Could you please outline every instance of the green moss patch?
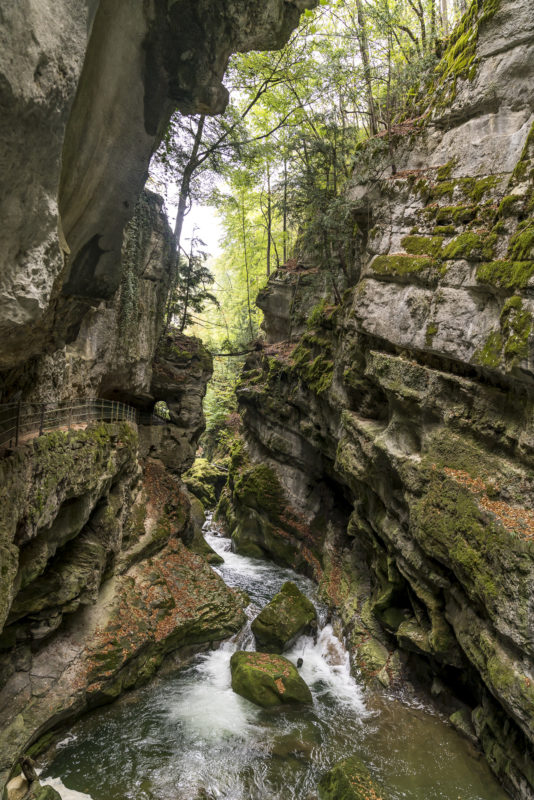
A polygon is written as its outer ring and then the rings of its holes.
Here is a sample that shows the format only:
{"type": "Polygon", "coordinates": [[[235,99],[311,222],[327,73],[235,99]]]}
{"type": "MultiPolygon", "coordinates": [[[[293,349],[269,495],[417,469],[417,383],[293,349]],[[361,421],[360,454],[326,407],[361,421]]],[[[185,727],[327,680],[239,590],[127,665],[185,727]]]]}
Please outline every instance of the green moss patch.
{"type": "Polygon", "coordinates": [[[480,365],[492,368],[498,368],[501,362],[502,355],[503,341],[502,334],[498,331],[492,331],[489,335],[483,347],[476,351],[473,357],[473,362],[480,365]]]}
{"type": "Polygon", "coordinates": [[[334,367],[332,345],[329,337],[314,333],[310,331],[304,335],[292,354],[292,359],[297,373],[305,382],[309,388],[317,394],[321,394],[329,389],[333,381],[334,367]]]}
{"type": "Polygon", "coordinates": [[[319,784],[318,788],[320,800],[387,800],[384,794],[372,779],[368,770],[358,757],[353,756],[337,763],[329,772],[324,775],[319,784]]]}
{"type": "Polygon", "coordinates": [[[261,707],[268,708],[285,704],[308,704],[312,702],[311,692],[293,664],[286,659],[279,655],[254,652],[238,651],[232,655],[230,662],[232,677],[232,688],[235,692],[261,707]]]}
{"type": "Polygon", "coordinates": [[[316,621],[316,612],[313,604],[298,588],[294,583],[288,581],[254,620],[251,627],[257,642],[259,649],[268,652],[280,653],[292,644],[298,636],[310,630],[310,626],[316,621]]]}
{"type": "Polygon", "coordinates": [[[511,238],[508,251],[508,257],[514,261],[526,261],[532,258],[534,254],[534,222],[529,220],[520,224],[517,231],[511,238]]]}
{"type": "Polygon", "coordinates": [[[275,519],[279,517],[284,507],[284,494],[277,476],[273,469],[265,464],[258,464],[247,469],[235,480],[234,491],[240,502],[257,510],[266,512],[275,519]]]}
{"type": "Polygon", "coordinates": [[[434,336],[438,333],[438,323],[432,322],[427,325],[425,336],[425,344],[430,347],[432,344],[434,336]]]}
{"type": "Polygon", "coordinates": [[[491,175],[483,178],[466,177],[458,179],[458,185],[465,197],[473,203],[479,204],[484,196],[496,189],[500,181],[498,176],[491,175]]]}
{"type": "Polygon", "coordinates": [[[447,476],[435,471],[431,472],[430,480],[424,495],[414,508],[412,517],[414,533],[427,550],[452,568],[468,593],[482,603],[492,602],[500,592],[496,581],[501,547],[505,546],[506,532],[485,519],[469,491],[447,476]]]}
{"type": "Polygon", "coordinates": [[[441,181],[449,179],[452,171],[455,165],[455,159],[451,159],[445,164],[438,168],[437,173],[437,177],[439,181],[441,181]]]}
{"type": "Polygon", "coordinates": [[[375,273],[379,275],[401,277],[419,273],[426,270],[430,270],[437,267],[437,261],[433,258],[426,256],[421,256],[396,254],[397,255],[384,255],[376,257],[371,264],[371,268],[375,273]]]}
{"type": "Polygon", "coordinates": [[[490,333],[484,347],[474,354],[473,362],[496,369],[503,361],[509,367],[514,366],[522,360],[528,357],[528,350],[529,338],[532,331],[533,318],[530,312],[523,308],[522,298],[516,295],[510,298],[504,303],[499,320],[500,330],[490,333]]]}
{"type": "Polygon", "coordinates": [[[401,240],[401,244],[408,254],[415,255],[424,255],[436,257],[440,255],[443,241],[443,237],[439,236],[434,236],[430,237],[410,235],[405,237],[401,240]]]}
{"type": "Polygon", "coordinates": [[[528,356],[528,341],[532,328],[532,314],[522,308],[522,300],[519,296],[515,296],[506,301],[503,307],[500,318],[501,329],[505,340],[504,353],[505,359],[514,365],[528,356]]]}
{"type": "Polygon", "coordinates": [[[434,227],[433,234],[441,236],[450,236],[456,234],[456,229],[454,225],[439,225],[434,227]]]}
{"type": "Polygon", "coordinates": [[[472,0],[467,12],[448,38],[445,53],[436,68],[436,79],[433,86],[434,94],[432,100],[434,107],[446,107],[451,103],[456,95],[457,80],[461,79],[466,80],[473,80],[476,73],[477,61],[477,46],[480,26],[495,14],[499,6],[499,0],[472,0]]]}
{"type": "Polygon", "coordinates": [[[476,218],[479,208],[475,205],[469,205],[461,204],[454,206],[430,206],[425,209],[425,212],[435,217],[437,224],[464,223],[470,222],[476,218]]]}
{"type": "Polygon", "coordinates": [[[504,217],[512,216],[516,213],[518,209],[518,205],[522,200],[522,198],[516,195],[508,195],[503,197],[499,205],[497,216],[501,218],[504,217]]]}
{"type": "Polygon", "coordinates": [[[461,234],[451,241],[444,249],[443,254],[443,259],[489,260],[492,258],[497,238],[496,234],[479,234],[472,231],[468,231],[461,234]]]}
{"type": "Polygon", "coordinates": [[[534,261],[521,261],[500,260],[492,262],[483,263],[477,268],[476,275],[477,281],[493,286],[504,289],[516,289],[525,288],[534,274],[534,261]]]}
{"type": "Polygon", "coordinates": [[[207,509],[214,508],[218,497],[226,480],[227,471],[222,465],[218,466],[210,462],[203,458],[197,458],[188,472],[183,475],[182,478],[188,489],[203,505],[207,509]]]}

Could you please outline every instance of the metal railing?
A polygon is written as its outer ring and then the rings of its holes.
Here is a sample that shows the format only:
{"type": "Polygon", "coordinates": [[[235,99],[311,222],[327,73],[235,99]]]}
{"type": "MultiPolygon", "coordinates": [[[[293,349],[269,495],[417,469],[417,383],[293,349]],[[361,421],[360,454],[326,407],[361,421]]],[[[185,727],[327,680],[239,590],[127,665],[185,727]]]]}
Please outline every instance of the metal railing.
{"type": "Polygon", "coordinates": [[[101,421],[109,423],[126,421],[134,424],[138,424],[138,413],[135,408],[121,402],[97,399],[60,403],[16,403],[0,404],[0,447],[16,447],[25,440],[58,429],[69,429],[95,421],[101,421]]]}

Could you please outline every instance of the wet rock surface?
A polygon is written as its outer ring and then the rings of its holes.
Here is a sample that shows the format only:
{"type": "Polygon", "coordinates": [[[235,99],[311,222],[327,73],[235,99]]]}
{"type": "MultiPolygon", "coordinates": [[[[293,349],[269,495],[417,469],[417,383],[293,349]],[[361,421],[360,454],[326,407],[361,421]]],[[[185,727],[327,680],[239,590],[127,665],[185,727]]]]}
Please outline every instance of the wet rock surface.
{"type": "Polygon", "coordinates": [[[371,778],[368,770],[358,757],[352,757],[338,763],[323,777],[319,785],[319,796],[321,800],[387,800],[371,778]]]}
{"type": "Polygon", "coordinates": [[[315,6],[315,0],[271,0],[267,3],[205,0],[176,5],[157,1],[128,8],[109,0],[63,0],[53,11],[35,3],[28,14],[15,2],[4,8],[0,70],[2,120],[0,132],[5,148],[2,178],[2,283],[0,288],[2,304],[0,368],[9,368],[74,339],[90,308],[113,297],[120,284],[120,256],[124,232],[146,181],[149,160],[175,107],[186,113],[215,113],[223,111],[228,95],[221,82],[231,52],[281,47],[297,24],[302,9],[315,6]]]}
{"type": "Polygon", "coordinates": [[[463,24],[476,27],[478,60],[473,80],[451,74],[435,91],[427,123],[395,132],[393,152],[379,141],[361,149],[347,201],[360,227],[351,283],[340,303],[328,292],[318,296],[319,280],[310,275],[299,298],[300,275],[282,270],[273,276],[260,301],[266,312],[267,346],[247,361],[238,392],[248,447],[234,455],[218,512],[239,551],[265,554],[315,576],[327,601],[341,614],[354,665],[371,681],[392,687],[413,675],[430,685],[437,674],[452,698],[468,699],[470,725],[492,768],[513,797],[529,799],[534,791],[531,628],[534,569],[534,512],[532,504],[532,277],[534,273],[532,223],[534,103],[527,85],[531,73],[524,54],[534,46],[531,24],[512,34],[513,20],[525,7],[511,0],[479,4],[463,24]],[[295,336],[270,300],[284,293],[286,282],[295,288],[295,304],[308,305],[309,321],[295,336]],[[483,83],[492,69],[496,98],[492,107],[479,103],[483,83]],[[509,78],[513,72],[521,89],[508,94],[509,78]],[[505,53],[496,45],[505,30],[509,35],[505,53]]]}
{"type": "Polygon", "coordinates": [[[251,627],[259,650],[265,652],[281,653],[290,646],[298,636],[317,628],[317,615],[313,604],[298,588],[294,583],[288,581],[253,621],[251,627]]]}
{"type": "Polygon", "coordinates": [[[311,692],[293,664],[281,656],[258,652],[237,651],[231,656],[230,664],[232,675],[232,690],[254,703],[265,708],[269,708],[282,705],[305,704],[313,702],[311,692]]]}

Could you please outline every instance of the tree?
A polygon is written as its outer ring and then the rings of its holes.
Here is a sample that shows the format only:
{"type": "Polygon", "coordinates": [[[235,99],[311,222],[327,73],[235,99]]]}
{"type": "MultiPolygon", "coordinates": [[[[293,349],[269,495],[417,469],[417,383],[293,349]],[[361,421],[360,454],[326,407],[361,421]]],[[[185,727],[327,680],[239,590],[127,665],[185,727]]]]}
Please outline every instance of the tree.
{"type": "Polygon", "coordinates": [[[188,252],[182,250],[182,256],[179,260],[176,277],[176,283],[170,295],[168,310],[168,318],[176,321],[176,325],[181,332],[194,321],[192,312],[201,313],[208,301],[218,306],[218,300],[210,290],[213,280],[213,275],[206,266],[207,254],[202,248],[206,246],[195,234],[190,241],[190,247],[188,252]]]}

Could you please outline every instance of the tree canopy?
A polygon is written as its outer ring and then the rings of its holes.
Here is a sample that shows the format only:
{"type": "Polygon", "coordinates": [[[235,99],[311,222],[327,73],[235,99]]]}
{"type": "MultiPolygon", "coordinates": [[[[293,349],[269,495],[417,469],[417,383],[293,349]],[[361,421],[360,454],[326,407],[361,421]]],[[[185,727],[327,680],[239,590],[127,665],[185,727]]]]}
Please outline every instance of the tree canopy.
{"type": "MultiPolygon", "coordinates": [[[[294,257],[310,264],[314,260],[331,273],[333,302],[338,302],[341,289],[349,281],[354,257],[354,221],[342,192],[353,171],[356,151],[362,141],[373,137],[387,142],[396,123],[421,117],[428,106],[435,66],[453,21],[465,10],[465,0],[322,0],[317,10],[304,12],[300,27],[281,51],[240,54],[231,59],[225,80],[231,99],[225,115],[210,118],[174,116],[153,162],[153,175],[176,208],[175,237],[179,255],[167,320],[202,337],[214,352],[243,352],[260,332],[261,314],[254,300],[270,274],[294,257]],[[201,255],[188,255],[181,242],[184,219],[193,203],[215,207],[224,232],[220,255],[205,265],[201,255]],[[214,280],[210,289],[207,284],[210,271],[214,280]]],[[[240,365],[236,358],[234,365],[215,368],[234,381],[240,365]]],[[[229,410],[233,404],[218,386],[229,410]]]]}

